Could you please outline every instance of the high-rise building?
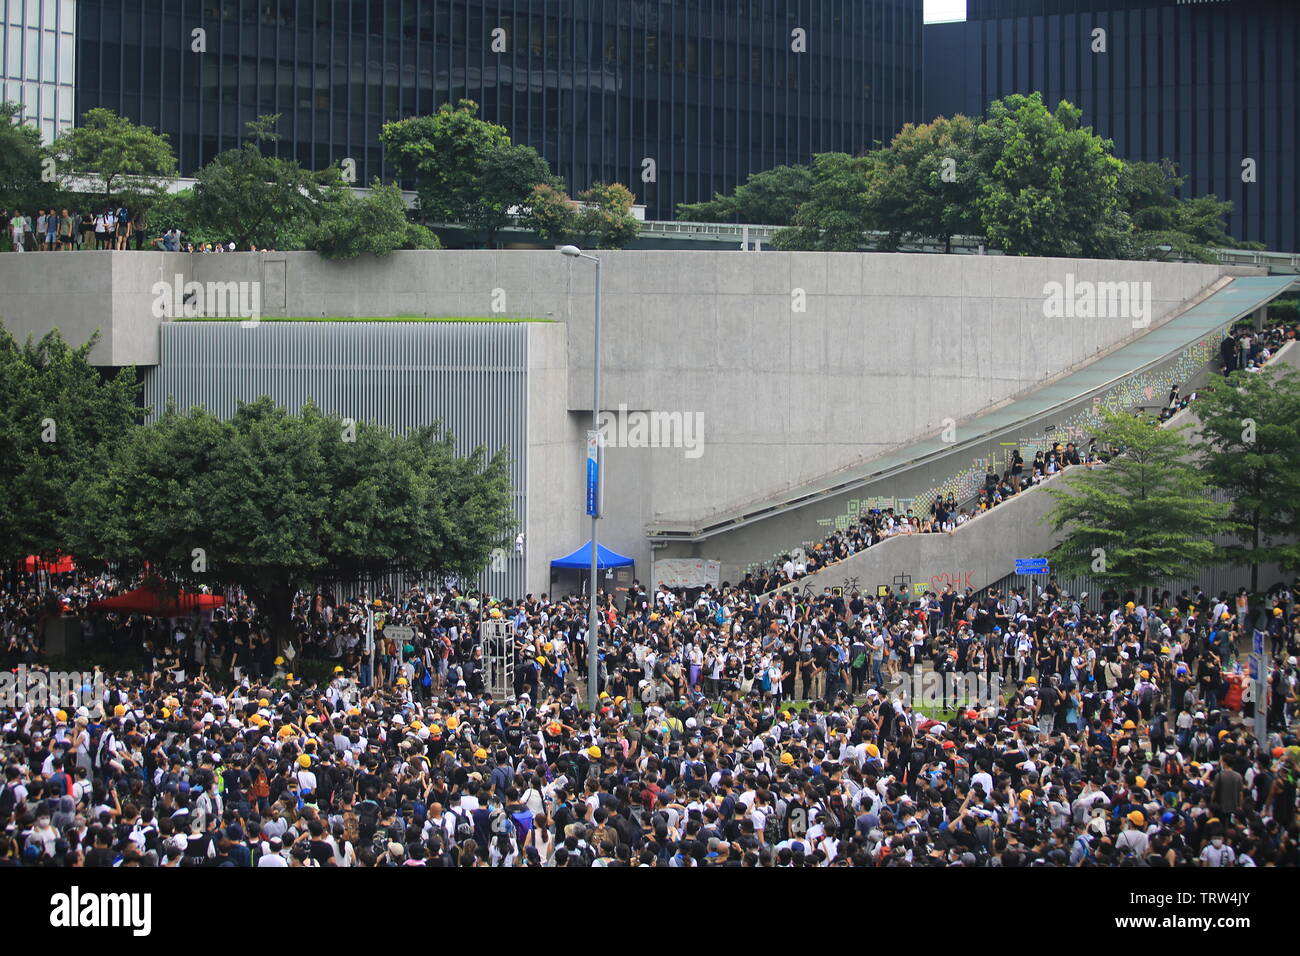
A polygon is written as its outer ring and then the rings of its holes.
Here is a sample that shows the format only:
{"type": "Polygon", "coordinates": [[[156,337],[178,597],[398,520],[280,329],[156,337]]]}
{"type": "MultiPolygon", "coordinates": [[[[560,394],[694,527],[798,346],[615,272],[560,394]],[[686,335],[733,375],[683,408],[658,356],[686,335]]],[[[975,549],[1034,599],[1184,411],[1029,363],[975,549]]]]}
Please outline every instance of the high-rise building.
{"type": "Polygon", "coordinates": [[[750,173],[832,150],[856,152],[890,139],[903,123],[920,118],[922,0],[78,0],[77,113],[100,105],[169,134],[185,176],[241,140],[245,122],[261,114],[280,113],[281,152],[315,169],[346,158],[355,160],[359,183],[390,175],[378,137],[382,124],[467,98],[479,102],[483,117],[506,126],[515,140],[536,147],[575,192],[601,180],[627,183],[653,218],[672,218],[677,205],[731,190],[750,173]]]}
{"type": "Polygon", "coordinates": [[[924,116],[983,113],[991,101],[1009,94],[1040,91],[1051,108],[1063,98],[1082,108],[1084,122],[1115,143],[1116,154],[1130,160],[1173,160],[1186,178],[1182,196],[1214,194],[1235,204],[1227,227],[1234,237],[1288,252],[1300,248],[1296,155],[1300,154],[1300,4],[1295,0],[968,0],[967,22],[926,25],[924,116]]]}
{"type": "Polygon", "coordinates": [[[17,103],[23,106],[22,119],[38,128],[47,143],[59,132],[74,125],[77,0],[0,0],[0,101],[17,103]]]}

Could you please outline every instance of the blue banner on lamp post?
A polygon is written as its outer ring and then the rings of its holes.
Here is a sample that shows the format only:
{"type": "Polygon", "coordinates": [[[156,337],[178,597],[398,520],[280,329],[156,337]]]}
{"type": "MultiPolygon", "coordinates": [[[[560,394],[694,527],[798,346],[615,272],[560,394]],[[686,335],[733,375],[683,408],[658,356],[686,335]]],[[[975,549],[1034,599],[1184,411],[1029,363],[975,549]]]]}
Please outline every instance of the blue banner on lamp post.
{"type": "Polygon", "coordinates": [[[586,478],[586,514],[592,517],[599,517],[601,504],[600,485],[600,436],[598,432],[589,431],[587,438],[586,478]]]}

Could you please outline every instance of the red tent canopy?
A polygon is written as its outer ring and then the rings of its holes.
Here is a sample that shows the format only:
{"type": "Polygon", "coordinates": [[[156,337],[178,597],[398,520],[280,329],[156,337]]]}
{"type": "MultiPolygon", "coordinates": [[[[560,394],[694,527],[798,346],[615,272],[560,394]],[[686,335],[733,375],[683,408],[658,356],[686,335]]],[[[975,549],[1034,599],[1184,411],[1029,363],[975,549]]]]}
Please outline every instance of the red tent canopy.
{"type": "Polygon", "coordinates": [[[23,567],[25,571],[30,572],[41,570],[54,574],[69,573],[75,569],[75,565],[71,556],[60,555],[54,560],[47,560],[35,555],[31,555],[23,559],[23,567]]]}
{"type": "Polygon", "coordinates": [[[87,605],[88,609],[105,611],[138,612],[153,616],[172,617],[224,606],[226,600],[222,596],[181,592],[175,595],[163,592],[159,587],[147,585],[117,596],[93,602],[87,605]]]}

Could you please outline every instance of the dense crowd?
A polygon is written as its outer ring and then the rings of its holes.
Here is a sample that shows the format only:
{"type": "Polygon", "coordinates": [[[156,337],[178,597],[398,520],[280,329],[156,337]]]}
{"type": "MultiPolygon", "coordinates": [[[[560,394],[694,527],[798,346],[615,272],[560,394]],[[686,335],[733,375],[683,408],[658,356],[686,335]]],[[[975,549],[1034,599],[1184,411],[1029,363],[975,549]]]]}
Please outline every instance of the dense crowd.
{"type": "MultiPolygon", "coordinates": [[[[598,713],[581,706],[587,633],[585,600],[531,595],[518,602],[421,587],[367,601],[301,594],[287,632],[274,640],[264,616],[237,594],[211,615],[177,620],[88,615],[103,653],[128,658],[106,674],[99,696],[41,706],[14,700],[0,710],[5,781],[0,796],[0,864],[29,866],[1158,866],[1297,865],[1297,697],[1295,592],[1280,586],[1267,595],[1105,594],[1098,612],[1051,584],[1032,611],[1020,595],[947,591],[910,603],[899,596],[755,594],[731,587],[602,595],[598,713]],[[490,696],[477,627],[485,619],[507,620],[516,639],[513,687],[490,696]],[[922,701],[906,678],[918,674],[983,675],[996,691],[978,700],[949,684],[922,701]],[[1272,665],[1263,684],[1235,671],[1237,655],[1256,629],[1265,632],[1272,665]],[[1269,738],[1256,742],[1248,719],[1256,706],[1267,710],[1269,738]],[[383,634],[397,624],[413,628],[400,646],[383,634]],[[365,634],[374,625],[374,673],[365,634]]],[[[34,585],[9,588],[0,602],[8,667],[39,663],[42,625],[118,587],[103,577],[38,592],[34,585]]]]}
{"type": "MultiPolygon", "coordinates": [[[[144,212],[111,205],[95,211],[89,208],[83,211],[42,207],[33,213],[17,209],[0,209],[0,251],[29,252],[65,252],[99,250],[138,251],[148,248],[161,251],[196,253],[224,253],[237,251],[235,242],[194,242],[178,228],[170,227],[153,236],[144,212]]],[[[275,251],[252,246],[246,251],[275,251]]]]}
{"type": "MultiPolygon", "coordinates": [[[[1111,451],[1090,440],[1082,449],[1073,442],[1052,442],[1048,447],[1035,451],[1033,459],[1027,462],[1020,448],[1009,449],[1003,462],[988,467],[982,483],[972,495],[960,501],[954,493],[936,496],[923,513],[907,507],[866,509],[848,528],[835,528],[822,541],[810,542],[779,557],[775,562],[752,569],[745,583],[756,591],[766,592],[830,566],[890,537],[920,533],[952,533],[956,528],[1022,492],[1075,465],[1089,466],[1107,460],[1111,451]]],[[[1280,348],[1300,335],[1300,323],[1276,323],[1261,331],[1248,324],[1231,327],[1219,345],[1219,369],[1224,376],[1236,371],[1259,372],[1280,348]]],[[[1155,420],[1164,423],[1196,400],[1198,389],[1183,389],[1175,382],[1162,406],[1138,407],[1136,414],[1154,413],[1155,420]]]]}
{"type": "Polygon", "coordinates": [[[7,241],[9,250],[17,252],[104,250],[126,250],[132,246],[137,250],[143,247],[147,230],[141,213],[133,212],[124,206],[107,205],[98,209],[70,210],[66,208],[41,208],[32,213],[20,209],[0,210],[0,241],[7,241]]]}

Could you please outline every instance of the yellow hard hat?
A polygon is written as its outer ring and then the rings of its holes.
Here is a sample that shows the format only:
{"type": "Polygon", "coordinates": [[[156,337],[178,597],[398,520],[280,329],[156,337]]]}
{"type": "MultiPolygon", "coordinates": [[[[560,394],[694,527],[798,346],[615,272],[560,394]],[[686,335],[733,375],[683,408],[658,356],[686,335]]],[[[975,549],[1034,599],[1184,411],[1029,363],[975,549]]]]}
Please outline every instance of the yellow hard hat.
{"type": "Polygon", "coordinates": [[[873,743],[868,743],[866,747],[866,753],[871,757],[878,757],[880,752],[878,746],[873,743]]]}
{"type": "Polygon", "coordinates": [[[68,718],[66,711],[62,709],[58,709],[55,714],[57,721],[62,722],[66,722],[68,718]]]}
{"type": "Polygon", "coordinates": [[[601,750],[598,746],[592,745],[594,746],[589,747],[587,751],[588,756],[594,759],[600,759],[602,755],[601,750]]]}
{"type": "Polygon", "coordinates": [[[1229,731],[1225,729],[1219,731],[1217,736],[1220,740],[1229,735],[1229,731]]]}
{"type": "Polygon", "coordinates": [[[474,753],[475,759],[481,760],[485,760],[488,756],[488,752],[482,748],[478,748],[474,753]]]}
{"type": "MultiPolygon", "coordinates": [[[[431,724],[428,729],[431,736],[440,736],[442,732],[442,728],[436,724],[431,724]]],[[[450,720],[447,725],[451,727],[450,720]]]]}
{"type": "Polygon", "coordinates": [[[319,718],[314,715],[308,715],[304,721],[305,726],[309,727],[314,724],[319,722],[319,718]]]}
{"type": "Polygon", "coordinates": [[[278,732],[278,737],[282,738],[286,738],[294,735],[294,729],[289,725],[283,725],[278,732]]]}
{"type": "Polygon", "coordinates": [[[780,756],[780,761],[783,765],[790,766],[796,761],[793,753],[787,751],[780,756]]]}
{"type": "Polygon", "coordinates": [[[495,619],[499,619],[503,617],[502,611],[494,608],[490,612],[490,617],[495,619]]]}
{"type": "Polygon", "coordinates": [[[1126,608],[1130,609],[1135,608],[1135,603],[1132,601],[1130,601],[1126,603],[1126,608]]]}
{"type": "Polygon", "coordinates": [[[1122,729],[1129,730],[1136,729],[1136,723],[1130,719],[1125,721],[1122,726],[1122,729]]]}
{"type": "Polygon", "coordinates": [[[1225,611],[1221,615],[1221,620],[1229,620],[1231,616],[1230,613],[1225,611]]]}
{"type": "Polygon", "coordinates": [[[333,673],[337,674],[344,672],[344,668],[340,665],[336,665],[333,669],[333,673]]]}
{"type": "Polygon", "coordinates": [[[270,706],[270,701],[266,698],[261,698],[258,702],[258,706],[262,708],[266,708],[270,706]]]}
{"type": "Polygon", "coordinates": [[[277,666],[283,665],[285,662],[285,658],[282,656],[277,656],[274,661],[274,664],[277,666]]]}
{"type": "Polygon", "coordinates": [[[1130,822],[1137,826],[1142,826],[1145,822],[1145,817],[1141,810],[1132,810],[1127,816],[1130,822]]]}
{"type": "Polygon", "coordinates": [[[1150,678],[1150,672],[1147,670],[1142,670],[1139,675],[1144,679],[1150,678]]]}
{"type": "Polygon", "coordinates": [[[453,730],[457,729],[460,723],[459,718],[454,714],[448,716],[446,723],[447,728],[453,730]]]}
{"type": "Polygon", "coordinates": [[[403,677],[399,677],[396,682],[396,686],[407,686],[408,682],[407,678],[403,677]]]}
{"type": "Polygon", "coordinates": [[[127,709],[124,704],[118,703],[114,708],[114,717],[121,717],[125,715],[127,709]]]}
{"type": "Polygon", "coordinates": [[[1280,607],[1275,607],[1273,610],[1273,616],[1282,616],[1284,610],[1280,607]]]}
{"type": "Polygon", "coordinates": [[[625,701],[625,697],[621,696],[616,696],[614,699],[614,703],[617,705],[621,705],[625,701]]]}
{"type": "Polygon", "coordinates": [[[1036,685],[1037,682],[1036,677],[1032,676],[1027,677],[1025,682],[1032,685],[1036,685]]]}
{"type": "Polygon", "coordinates": [[[553,650],[553,642],[545,642],[543,645],[543,652],[550,654],[553,650]]]}
{"type": "Polygon", "coordinates": [[[297,761],[299,766],[305,769],[309,768],[311,765],[311,760],[310,756],[306,754],[303,754],[299,756],[297,761]]]}
{"type": "Polygon", "coordinates": [[[609,695],[608,692],[603,691],[598,695],[598,699],[609,699],[609,695]]]}
{"type": "Polygon", "coordinates": [[[346,712],[348,716],[360,716],[360,708],[353,706],[355,707],[348,708],[346,712]]]}
{"type": "Polygon", "coordinates": [[[1033,792],[1029,789],[1025,789],[1020,792],[1019,796],[1022,801],[1031,801],[1033,798],[1033,792]]]}
{"type": "Polygon", "coordinates": [[[1135,785],[1139,788],[1145,788],[1146,784],[1145,778],[1139,775],[1135,779],[1135,785]]]}
{"type": "Polygon", "coordinates": [[[171,716],[171,712],[169,708],[164,707],[160,709],[160,714],[163,719],[167,719],[171,716]]]}

